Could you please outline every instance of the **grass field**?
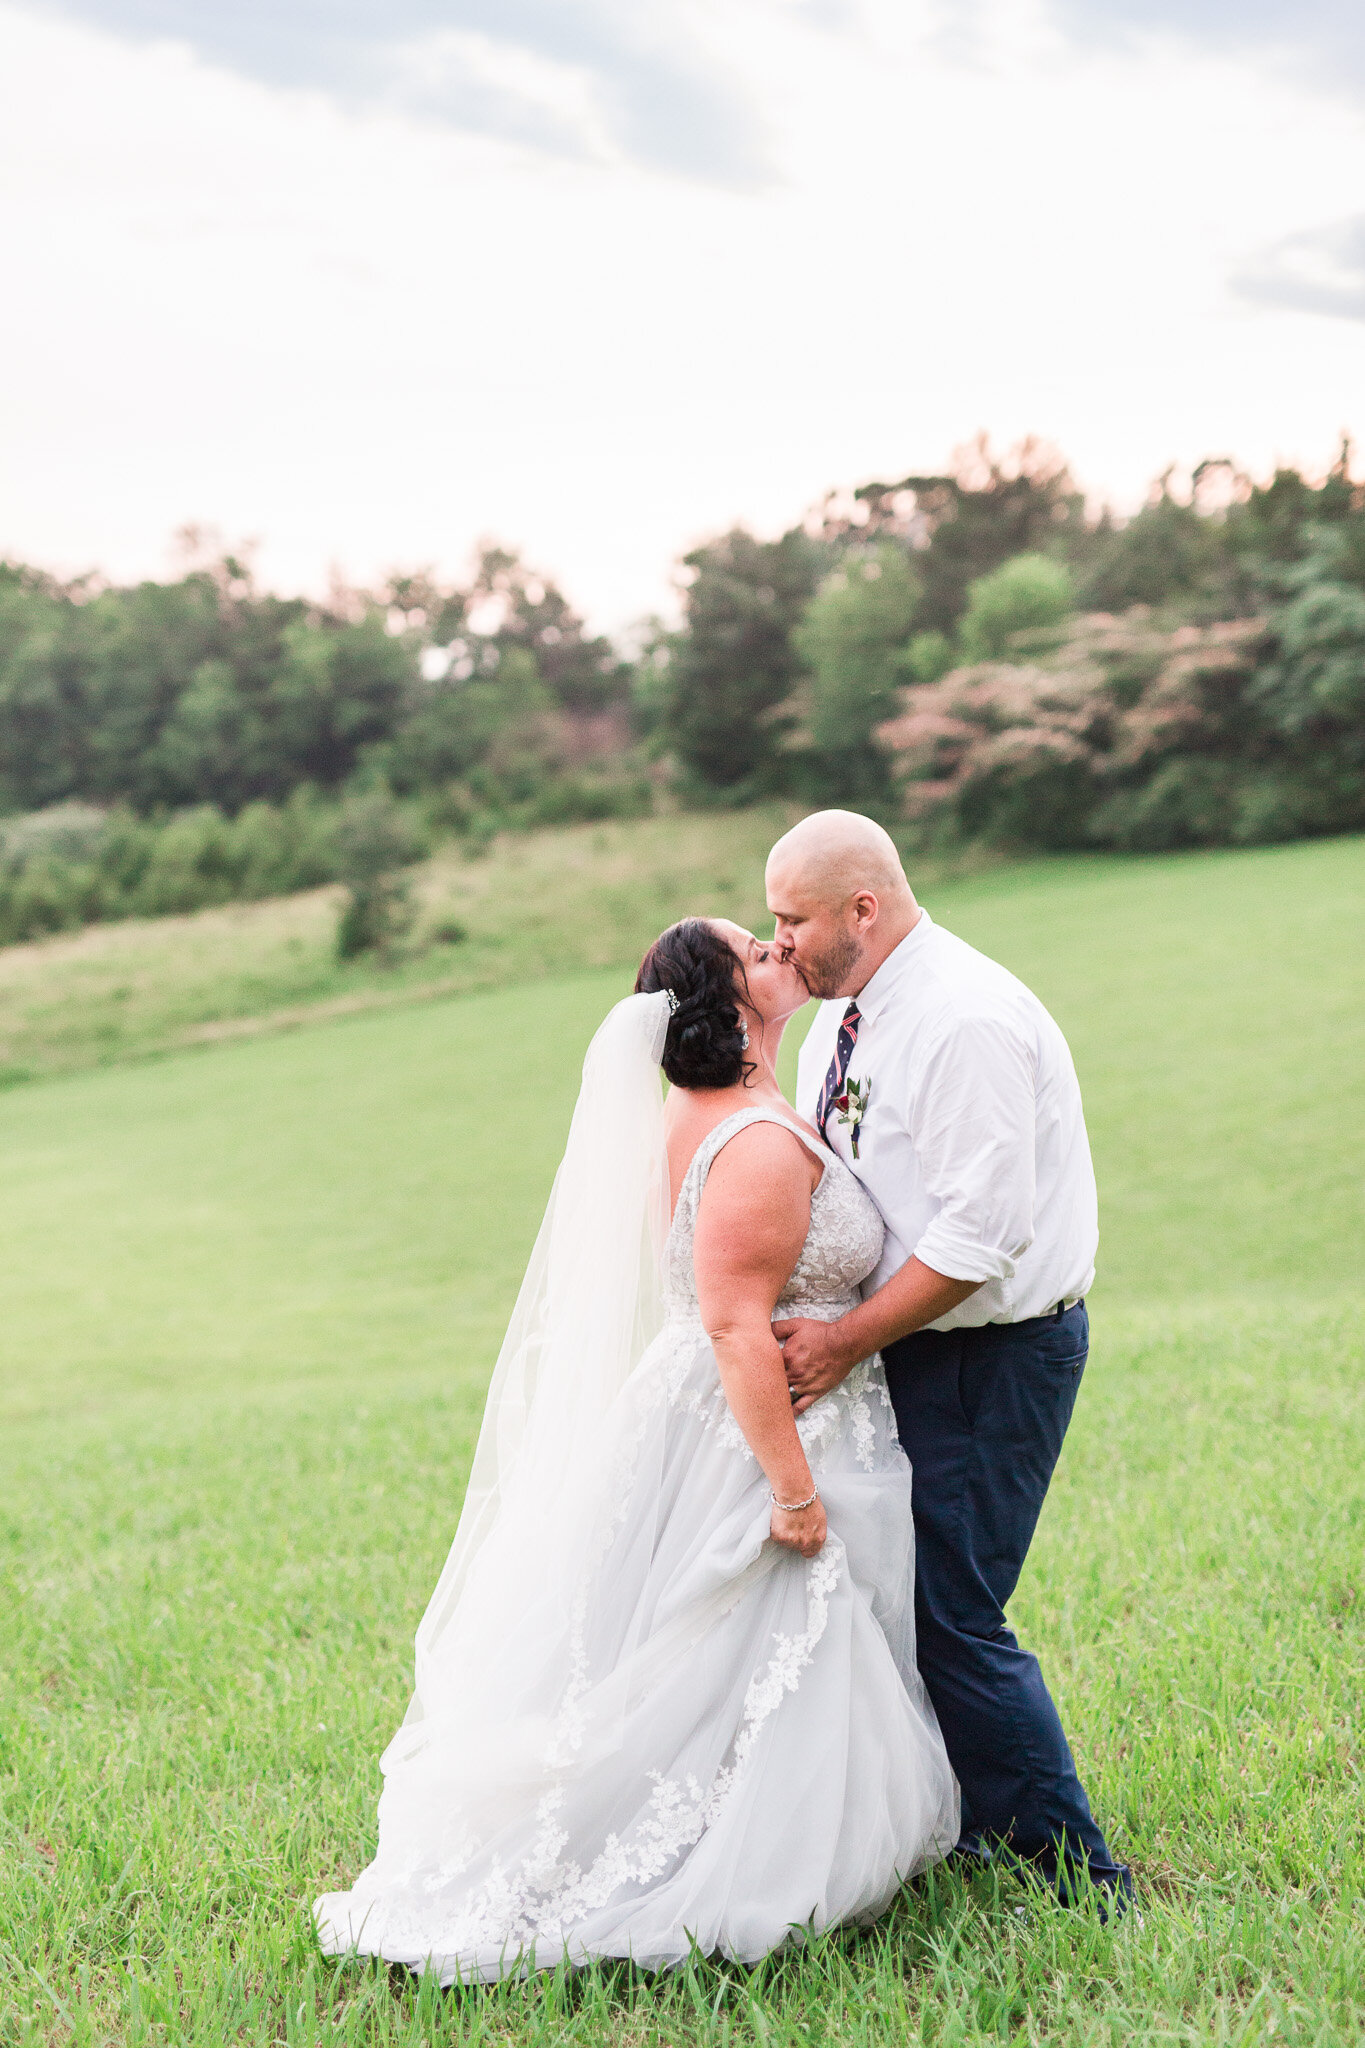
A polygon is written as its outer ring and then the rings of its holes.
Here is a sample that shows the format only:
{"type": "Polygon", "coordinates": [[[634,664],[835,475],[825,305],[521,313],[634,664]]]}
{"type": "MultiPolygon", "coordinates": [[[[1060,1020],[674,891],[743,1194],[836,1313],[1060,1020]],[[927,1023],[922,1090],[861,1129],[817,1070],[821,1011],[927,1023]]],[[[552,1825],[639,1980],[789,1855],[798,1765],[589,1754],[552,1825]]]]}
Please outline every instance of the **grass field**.
{"type": "MultiPolygon", "coordinates": [[[[412,1631],[452,1532],[486,1375],[564,1134],[582,1045],[624,980],[610,934],[603,968],[12,1087],[0,1100],[0,2042],[532,2042],[814,2044],[989,2041],[1337,2044],[1365,2039],[1365,1407],[1361,1387],[1365,1298],[1365,841],[1158,861],[1052,863],[944,880],[924,893],[941,919],[1030,979],[1068,1030],[1085,1085],[1105,1208],[1092,1367],[1013,1616],[1051,1675],[1101,1818],[1140,1874],[1145,1921],[1108,1930],[991,1878],[915,1891],[871,1939],[826,1942],[751,1974],[702,1966],[654,1988],[623,1974],[441,1998],[383,1973],[326,1967],[311,1949],[306,1902],[369,1856],[379,1751],[404,1706],[412,1631]]],[[[756,891],[696,841],[694,886],[740,908],[756,891]]],[[[621,876],[622,923],[645,917],[640,890],[621,876]]],[[[57,975],[42,983],[55,1031],[67,1014],[57,975]]]]}

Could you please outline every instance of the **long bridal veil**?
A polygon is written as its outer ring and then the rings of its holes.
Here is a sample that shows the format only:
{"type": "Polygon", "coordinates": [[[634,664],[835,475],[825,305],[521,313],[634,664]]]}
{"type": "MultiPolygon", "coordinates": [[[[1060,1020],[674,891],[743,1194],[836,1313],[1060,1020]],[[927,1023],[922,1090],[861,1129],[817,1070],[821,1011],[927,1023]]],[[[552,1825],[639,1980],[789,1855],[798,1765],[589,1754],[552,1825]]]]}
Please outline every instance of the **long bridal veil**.
{"type": "Polygon", "coordinates": [[[601,1428],[609,1408],[662,1323],[661,1265],[670,1216],[660,1065],[669,1014],[668,998],[661,993],[633,995],[614,1006],[590,1044],[564,1155],[492,1379],[463,1509],[448,1559],[417,1633],[415,1693],[404,1728],[424,1719],[444,1673],[515,1624],[519,1593],[528,1598],[596,1519],[591,1491],[601,1428]]]}

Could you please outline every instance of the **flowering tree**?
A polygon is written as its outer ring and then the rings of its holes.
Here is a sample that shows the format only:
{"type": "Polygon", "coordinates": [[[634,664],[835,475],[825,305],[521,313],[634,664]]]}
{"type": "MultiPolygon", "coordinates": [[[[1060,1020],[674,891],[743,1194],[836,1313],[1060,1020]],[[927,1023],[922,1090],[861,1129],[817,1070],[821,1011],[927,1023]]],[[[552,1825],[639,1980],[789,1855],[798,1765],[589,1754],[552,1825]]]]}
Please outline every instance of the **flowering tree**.
{"type": "Polygon", "coordinates": [[[1302,597],[1272,617],[1164,629],[1143,612],[1081,617],[1051,654],[958,667],[936,683],[907,687],[898,716],[879,727],[878,740],[891,757],[904,813],[932,836],[979,837],[1046,848],[1098,845],[1143,849],[1281,838],[1309,832],[1357,829],[1365,822],[1365,610],[1343,585],[1334,601],[1302,597]]]}

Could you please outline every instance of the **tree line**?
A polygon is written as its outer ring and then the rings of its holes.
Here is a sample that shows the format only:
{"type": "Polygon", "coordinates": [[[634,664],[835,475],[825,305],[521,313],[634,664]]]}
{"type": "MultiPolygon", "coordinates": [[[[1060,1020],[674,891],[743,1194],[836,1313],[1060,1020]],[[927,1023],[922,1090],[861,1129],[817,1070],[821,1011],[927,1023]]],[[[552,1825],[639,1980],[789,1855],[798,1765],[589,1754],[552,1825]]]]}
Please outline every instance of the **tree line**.
{"type": "Polygon", "coordinates": [[[978,837],[1021,846],[1152,848],[1274,839],[1365,826],[1365,493],[1346,445],[1323,476],[1286,466],[1258,481],[1224,460],[1203,463],[1183,490],[1166,474],[1133,519],[1091,513],[1060,455],[1033,441],[999,456],[978,440],[942,474],[918,474],[833,493],[776,540],[735,529],[691,551],[680,564],[681,623],[644,631],[632,659],[590,631],[559,588],[504,548],[484,548],[467,583],[404,573],[373,592],[337,588],[324,603],[263,592],[233,554],[202,560],[172,580],[119,587],[0,562],[0,939],[80,921],[350,879],[353,890],[441,835],[633,813],[667,789],[686,804],[740,803],[772,794],[862,806],[929,842],[978,837]]]}
{"type": "Polygon", "coordinates": [[[612,748],[612,717],[630,703],[630,672],[605,638],[590,635],[559,591],[504,550],[489,548],[466,588],[442,586],[426,575],[396,576],[377,593],[340,589],[325,604],[258,591],[245,563],[228,554],[169,582],[103,588],[90,577],[66,584],[22,565],[0,564],[0,816],[72,800],[125,804],[140,814],[205,802],[233,814],[255,799],[279,802],[300,787],[334,792],[358,777],[403,793],[464,783],[467,799],[512,808],[545,774],[612,748]]]}
{"type": "Polygon", "coordinates": [[[227,554],[171,580],[118,589],[88,577],[67,583],[20,564],[0,563],[0,943],[101,918],[180,911],[342,880],[352,892],[339,934],[343,952],[395,940],[404,925],[401,891],[386,878],[455,830],[485,840],[500,828],[626,815],[651,807],[649,768],[636,741],[630,669],[604,637],[590,634],[557,587],[501,548],[484,548],[468,585],[442,585],[426,574],[396,575],[378,592],[338,589],[323,603],[259,591],[245,562],[227,554]]]}
{"type": "Polygon", "coordinates": [[[700,796],[781,788],[811,801],[849,803],[889,815],[928,840],[985,838],[1016,846],[1149,849],[1276,839],[1365,827],[1365,484],[1353,477],[1349,444],[1320,478],[1288,466],[1257,482],[1223,459],[1202,464],[1183,493],[1166,474],[1130,521],[1090,514],[1062,459],[1035,443],[996,458],[979,442],[946,474],[872,483],[827,503],[775,542],[736,531],[686,557],[685,628],[655,650],[654,703],[685,782],[700,796]]]}

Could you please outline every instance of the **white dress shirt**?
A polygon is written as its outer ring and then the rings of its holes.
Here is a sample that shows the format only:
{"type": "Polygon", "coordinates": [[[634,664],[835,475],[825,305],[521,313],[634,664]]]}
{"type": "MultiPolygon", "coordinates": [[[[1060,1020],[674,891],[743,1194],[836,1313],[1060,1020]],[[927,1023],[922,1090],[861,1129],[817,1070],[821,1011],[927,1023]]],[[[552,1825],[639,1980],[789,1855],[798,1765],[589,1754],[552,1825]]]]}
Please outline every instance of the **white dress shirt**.
{"type": "MultiPolygon", "coordinates": [[[[984,1284],[931,1327],[938,1330],[1026,1320],[1086,1293],[1093,1281],[1098,1234],[1096,1190],[1077,1077],[1064,1036],[1041,1002],[1014,976],[921,913],[919,921],[856,997],[862,1017],[848,1075],[870,1090],[854,1159],[850,1128],[831,1112],[826,1137],[875,1200],[887,1226],[883,1258],[863,1290],[871,1294],[913,1255],[942,1275],[984,1284]]],[[[800,1051],[796,1106],[812,1123],[848,998],[823,1002],[800,1051]]]]}

